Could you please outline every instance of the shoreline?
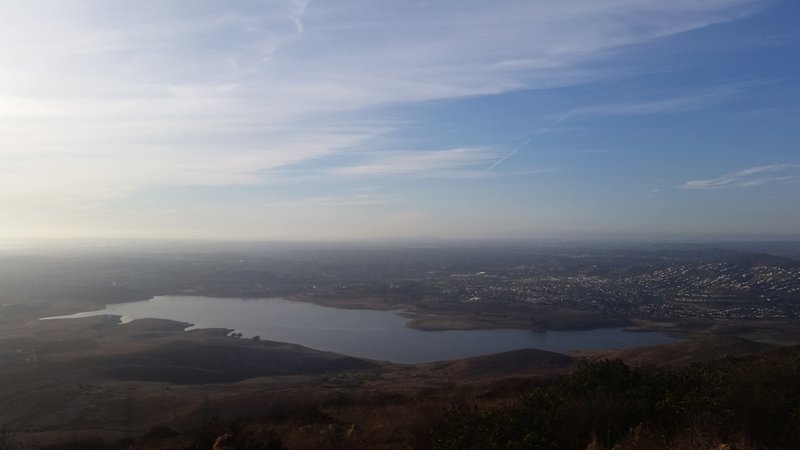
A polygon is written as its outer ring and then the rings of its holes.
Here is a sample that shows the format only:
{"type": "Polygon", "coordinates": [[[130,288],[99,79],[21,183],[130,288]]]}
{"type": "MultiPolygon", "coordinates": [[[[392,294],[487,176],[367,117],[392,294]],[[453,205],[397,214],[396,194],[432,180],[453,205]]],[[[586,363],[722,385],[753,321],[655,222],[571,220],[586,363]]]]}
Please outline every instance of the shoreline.
{"type": "MultiPolygon", "coordinates": [[[[773,336],[765,336],[760,332],[766,328],[777,328],[785,331],[795,325],[791,321],[765,320],[720,322],[711,320],[690,320],[662,321],[649,319],[612,317],[578,310],[541,310],[528,307],[520,307],[503,311],[488,311],[465,308],[444,308],[430,309],[407,303],[395,298],[367,297],[348,297],[322,296],[305,293],[279,296],[239,296],[205,295],[201,293],[188,294],[180,292],[155,295],[128,301],[144,301],[163,296],[192,296],[257,299],[278,298],[289,301],[340,309],[384,311],[393,311],[407,319],[406,327],[421,331],[457,331],[503,329],[530,330],[535,332],[554,331],[583,331],[608,328],[620,328],[632,332],[661,332],[678,339],[685,339],[697,334],[711,332],[717,334],[756,338],[765,342],[778,340],[773,336]]],[[[80,303],[57,305],[55,309],[62,315],[80,314],[96,304],[80,303]]],[[[53,315],[34,315],[27,319],[39,320],[53,315]]],[[[797,335],[787,341],[800,342],[800,331],[797,335]]],[[[42,311],[52,312],[52,305],[41,307],[42,311]]],[[[126,301],[112,300],[106,304],[118,304],[126,301]]],[[[489,310],[495,305],[487,305],[489,310]]]]}
{"type": "MultiPolygon", "coordinates": [[[[524,314],[512,315],[507,312],[476,312],[454,309],[449,311],[444,309],[430,310],[391,299],[385,299],[369,297],[357,297],[342,299],[331,297],[321,297],[305,294],[280,297],[286,300],[314,304],[320,306],[344,309],[387,311],[396,311],[408,320],[406,327],[422,331],[482,330],[489,329],[511,329],[537,331],[581,331],[614,327],[631,328],[636,324],[630,319],[609,317],[576,310],[543,310],[528,309],[524,314]]],[[[651,331],[630,329],[630,331],[651,331]]]]}

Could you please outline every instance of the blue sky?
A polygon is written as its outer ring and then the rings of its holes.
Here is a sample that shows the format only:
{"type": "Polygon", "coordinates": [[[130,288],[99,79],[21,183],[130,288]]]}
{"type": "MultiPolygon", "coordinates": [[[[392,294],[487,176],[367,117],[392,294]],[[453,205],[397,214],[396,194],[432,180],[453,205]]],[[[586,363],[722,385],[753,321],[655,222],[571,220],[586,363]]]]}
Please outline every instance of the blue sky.
{"type": "Polygon", "coordinates": [[[301,0],[136,2],[100,0],[0,1],[0,205],[4,211],[0,234],[3,239],[102,237],[316,240],[427,236],[474,238],[800,239],[800,4],[787,0],[672,0],[477,1],[301,0]]]}

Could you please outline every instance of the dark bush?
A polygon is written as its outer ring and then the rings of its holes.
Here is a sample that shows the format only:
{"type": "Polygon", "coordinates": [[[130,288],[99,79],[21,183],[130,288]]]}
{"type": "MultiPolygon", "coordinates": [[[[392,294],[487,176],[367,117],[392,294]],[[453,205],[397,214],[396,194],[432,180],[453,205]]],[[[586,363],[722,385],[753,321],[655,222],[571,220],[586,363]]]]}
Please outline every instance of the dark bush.
{"type": "Polygon", "coordinates": [[[800,349],[788,348],[749,358],[726,358],[681,368],[632,368],[617,360],[603,361],[584,365],[573,373],[550,385],[533,388],[525,397],[512,406],[488,411],[466,405],[454,405],[444,414],[445,420],[432,431],[433,447],[441,449],[585,449],[590,442],[600,448],[682,448],[680,442],[688,442],[689,447],[703,443],[747,442],[753,448],[798,448],[800,444],[800,349]],[[652,436],[646,447],[641,444],[642,435],[652,436]]]}

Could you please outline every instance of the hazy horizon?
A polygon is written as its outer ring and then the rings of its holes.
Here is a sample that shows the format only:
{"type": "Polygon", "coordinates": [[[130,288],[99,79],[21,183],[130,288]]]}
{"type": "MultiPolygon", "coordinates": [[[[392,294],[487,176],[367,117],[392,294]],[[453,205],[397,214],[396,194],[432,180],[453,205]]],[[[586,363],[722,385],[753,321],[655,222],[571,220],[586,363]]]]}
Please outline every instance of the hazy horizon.
{"type": "Polygon", "coordinates": [[[547,2],[414,1],[404,2],[349,0],[333,3],[310,0],[140,3],[93,0],[32,1],[12,0],[0,4],[0,205],[3,209],[0,243],[50,239],[192,239],[226,241],[348,241],[394,239],[521,239],[698,241],[800,240],[800,65],[799,3],[786,0],[727,0],[660,2],[650,0],[547,2]]]}

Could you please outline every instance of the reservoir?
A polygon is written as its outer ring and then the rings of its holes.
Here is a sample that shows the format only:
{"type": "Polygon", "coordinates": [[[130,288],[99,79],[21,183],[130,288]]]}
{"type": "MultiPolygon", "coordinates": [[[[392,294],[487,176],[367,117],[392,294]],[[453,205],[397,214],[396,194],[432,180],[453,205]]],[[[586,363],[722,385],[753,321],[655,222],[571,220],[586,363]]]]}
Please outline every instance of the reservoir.
{"type": "Polygon", "coordinates": [[[244,337],[260,336],[261,339],[299,344],[310,348],[377,360],[384,360],[401,363],[417,363],[453,359],[525,348],[533,348],[557,352],[565,352],[573,350],[616,349],[655,345],[675,341],[669,335],[656,332],[632,332],[617,328],[571,331],[536,331],[508,329],[435,331],[423,331],[405,327],[408,320],[400,311],[386,311],[341,309],[275,298],[259,299],[219,298],[195,296],[161,296],[145,301],[111,304],[104,309],[44,319],[66,319],[105,315],[119,315],[123,322],[144,318],[169,319],[193,324],[191,328],[228,328],[242,333],[244,337]]]}

